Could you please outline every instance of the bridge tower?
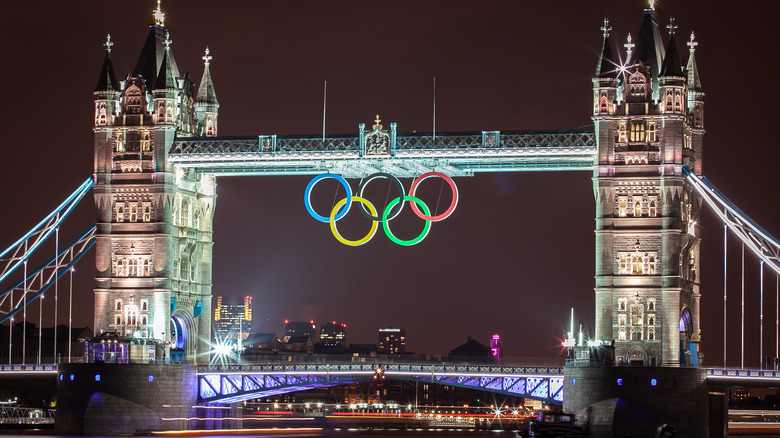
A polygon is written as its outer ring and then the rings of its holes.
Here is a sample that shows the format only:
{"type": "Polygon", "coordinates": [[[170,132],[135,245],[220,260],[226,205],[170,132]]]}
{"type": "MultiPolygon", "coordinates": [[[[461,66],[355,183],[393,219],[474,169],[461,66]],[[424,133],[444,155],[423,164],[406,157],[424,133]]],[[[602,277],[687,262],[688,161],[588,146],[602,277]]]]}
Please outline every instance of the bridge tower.
{"type": "Polygon", "coordinates": [[[170,36],[158,1],[155,18],[134,69],[121,82],[117,80],[111,57],[112,42],[107,38],[105,58],[95,92],[95,146],[94,169],[97,216],[95,308],[94,330],[96,335],[109,334],[130,343],[130,356],[139,360],[154,358],[154,347],[169,341],[172,348],[183,350],[191,362],[198,352],[205,353],[210,335],[212,223],[216,193],[215,177],[175,169],[167,158],[175,137],[216,136],[218,104],[209,69],[211,57],[206,49],[204,72],[197,93],[188,73],[181,74],[173,55],[170,36]]]}
{"type": "Polygon", "coordinates": [[[674,19],[670,20],[668,45],[664,48],[654,9],[647,8],[636,41],[627,36],[625,56],[613,56],[609,24],[605,19],[603,47],[593,80],[593,117],[597,148],[593,182],[596,204],[595,337],[607,341],[615,340],[615,353],[617,362],[650,365],[698,365],[700,352],[700,235],[697,226],[701,201],[683,175],[683,164],[701,175],[703,142],[703,97],[694,54],[696,43],[691,33],[687,65],[683,65],[677,50],[674,19]]]}

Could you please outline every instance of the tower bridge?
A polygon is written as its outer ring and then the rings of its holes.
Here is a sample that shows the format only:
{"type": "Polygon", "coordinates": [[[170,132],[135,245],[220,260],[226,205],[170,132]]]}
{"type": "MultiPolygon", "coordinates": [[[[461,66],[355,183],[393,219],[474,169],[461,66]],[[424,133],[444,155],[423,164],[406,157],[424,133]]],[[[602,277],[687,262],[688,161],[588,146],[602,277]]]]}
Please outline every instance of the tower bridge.
{"type": "MultiPolygon", "coordinates": [[[[608,20],[602,28],[602,47],[593,77],[592,129],[542,132],[401,133],[394,122],[385,128],[378,114],[370,130],[360,123],[353,135],[220,137],[218,127],[219,104],[210,72],[211,56],[207,48],[200,83],[180,73],[159,3],[156,17],[134,69],[121,82],[114,71],[110,36],[94,96],[95,159],[93,176],[50,215],[2,253],[1,281],[11,282],[0,294],[0,322],[10,320],[59,280],[94,244],[96,276],[93,350],[101,347],[100,360],[79,374],[75,365],[9,364],[0,373],[57,373],[61,387],[75,394],[81,382],[90,381],[81,391],[102,387],[117,370],[99,362],[165,362],[165,345],[172,345],[187,365],[150,368],[165,374],[164,382],[186,382],[181,392],[197,402],[228,403],[285,392],[367,380],[380,370],[389,377],[454,385],[562,403],[573,411],[596,404],[594,397],[626,396],[632,390],[651,395],[657,384],[693,395],[680,410],[691,413],[703,399],[701,382],[713,386],[749,382],[776,384],[778,371],[726,369],[701,367],[701,211],[705,202],[762,263],[780,275],[780,243],[737,208],[703,176],[704,94],[697,66],[695,35],[689,36],[687,58],[679,55],[673,21],[665,46],[653,7],[646,9],[635,43],[628,39],[626,56],[615,56],[608,20]],[[213,222],[218,178],[234,175],[339,175],[344,178],[366,178],[377,173],[414,178],[434,171],[448,178],[469,176],[482,172],[570,171],[590,171],[595,200],[595,337],[610,343],[615,364],[638,366],[541,368],[501,366],[394,364],[261,364],[223,368],[195,366],[197,355],[209,350],[211,324],[213,222]],[[54,234],[75,203],[91,188],[95,197],[97,223],[60,251],[58,239],[55,257],[28,271],[28,262],[41,241],[54,234]]],[[[593,350],[579,343],[575,363],[591,363],[593,350]]],[[[129,382],[147,379],[144,369],[127,364],[129,382]]],[[[653,409],[667,409],[650,397],[653,409]]],[[[155,374],[148,374],[148,383],[155,383],[155,374]]]]}

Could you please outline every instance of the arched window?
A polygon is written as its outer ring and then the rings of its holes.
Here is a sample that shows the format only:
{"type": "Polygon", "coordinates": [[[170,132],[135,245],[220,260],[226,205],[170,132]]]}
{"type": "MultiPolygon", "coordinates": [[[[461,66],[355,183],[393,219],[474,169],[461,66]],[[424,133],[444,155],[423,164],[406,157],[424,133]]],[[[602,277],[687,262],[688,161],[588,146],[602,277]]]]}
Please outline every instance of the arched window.
{"type": "Polygon", "coordinates": [[[148,132],[145,132],[143,136],[141,143],[141,151],[150,151],[150,136],[148,132]]]}
{"type": "Polygon", "coordinates": [[[138,263],[137,259],[131,257],[128,261],[128,276],[129,276],[133,277],[138,276],[138,263]]]}
{"type": "Polygon", "coordinates": [[[673,96],[672,91],[668,91],[666,92],[666,96],[665,107],[666,111],[672,111],[673,107],[673,96]]]}
{"type": "Polygon", "coordinates": [[[624,198],[620,198],[618,202],[618,216],[621,217],[626,217],[627,215],[627,200],[624,198]]]}
{"type": "Polygon", "coordinates": [[[137,306],[133,304],[126,305],[125,314],[125,319],[128,326],[136,326],[138,318],[138,310],[137,306]]]}
{"type": "Polygon", "coordinates": [[[173,109],[172,105],[168,104],[166,112],[166,122],[174,122],[174,116],[173,109]]]}
{"type": "Polygon", "coordinates": [[[161,102],[158,107],[157,116],[157,122],[160,123],[164,122],[165,118],[165,107],[163,103],[161,102]]]}
{"type": "Polygon", "coordinates": [[[621,330],[619,331],[618,340],[623,341],[627,340],[626,339],[626,332],[625,330],[621,330]]]}
{"type": "Polygon", "coordinates": [[[607,99],[606,94],[602,94],[600,99],[600,103],[599,110],[602,113],[606,113],[608,112],[607,103],[607,99]]]}
{"type": "Polygon", "coordinates": [[[625,314],[620,314],[618,317],[618,325],[621,326],[626,326],[627,324],[627,318],[625,314]]]}
{"type": "Polygon", "coordinates": [[[655,299],[649,299],[648,302],[648,310],[653,311],[655,310],[655,299]]]}
{"type": "Polygon", "coordinates": [[[146,315],[143,315],[141,319],[141,323],[144,327],[146,324],[147,326],[148,320],[146,315]]]}
{"type": "Polygon", "coordinates": [[[123,206],[119,206],[117,207],[116,222],[124,222],[124,208],[123,206]]]}
{"type": "Polygon", "coordinates": [[[142,262],[142,276],[147,277],[150,275],[150,263],[149,259],[145,258],[144,258],[142,262]]]}
{"type": "Polygon", "coordinates": [[[648,318],[648,325],[650,326],[654,326],[655,324],[655,315],[649,315],[648,318]]]}
{"type": "Polygon", "coordinates": [[[675,92],[675,98],[674,102],[675,108],[675,112],[681,112],[682,110],[682,95],[680,91],[675,92]]]}
{"type": "Polygon", "coordinates": [[[121,316],[116,316],[115,319],[115,324],[116,326],[120,326],[121,324],[121,316]]]}
{"type": "Polygon", "coordinates": [[[137,206],[133,205],[130,208],[130,222],[137,222],[137,206]]]}
{"type": "Polygon", "coordinates": [[[115,310],[122,310],[122,301],[120,300],[116,300],[115,305],[115,310]]]}
{"type": "Polygon", "coordinates": [[[189,202],[186,198],[181,201],[180,218],[180,226],[189,226],[190,214],[190,207],[189,202]]]}
{"type": "Polygon", "coordinates": [[[121,277],[126,276],[124,263],[124,259],[121,258],[117,260],[116,265],[116,275],[117,277],[121,277]]]}
{"type": "Polygon", "coordinates": [[[645,141],[645,124],[641,120],[637,122],[630,122],[630,142],[641,142],[645,141]]]}
{"type": "Polygon", "coordinates": [[[649,216],[652,217],[656,217],[657,212],[656,205],[656,201],[652,199],[649,202],[649,216]]]}
{"type": "Polygon", "coordinates": [[[141,310],[146,311],[148,310],[148,301],[146,300],[141,300],[141,310]]]}
{"type": "Polygon", "coordinates": [[[702,126],[702,112],[701,110],[698,106],[694,111],[694,125],[698,127],[702,126]]]}
{"type": "Polygon", "coordinates": [[[657,140],[657,136],[656,123],[654,122],[650,122],[648,126],[647,139],[648,142],[656,142],[657,140]]]}
{"type": "Polygon", "coordinates": [[[631,275],[642,275],[644,270],[644,265],[643,256],[640,254],[635,254],[631,256],[631,275]]]}
{"type": "Polygon", "coordinates": [[[655,329],[651,327],[652,328],[648,328],[648,340],[650,341],[654,341],[655,339],[655,329]]]}
{"type": "Polygon", "coordinates": [[[618,129],[618,142],[621,143],[626,143],[627,141],[627,135],[626,124],[624,123],[620,123],[618,129]]]}
{"type": "Polygon", "coordinates": [[[635,200],[634,205],[634,216],[637,217],[641,217],[642,215],[642,206],[640,200],[635,200]]]}
{"type": "Polygon", "coordinates": [[[151,218],[151,207],[150,203],[144,203],[143,208],[143,221],[146,222],[150,222],[151,218]]]}
{"type": "Polygon", "coordinates": [[[107,123],[106,104],[101,102],[98,106],[98,108],[96,120],[96,124],[99,125],[106,125],[107,123]]]}

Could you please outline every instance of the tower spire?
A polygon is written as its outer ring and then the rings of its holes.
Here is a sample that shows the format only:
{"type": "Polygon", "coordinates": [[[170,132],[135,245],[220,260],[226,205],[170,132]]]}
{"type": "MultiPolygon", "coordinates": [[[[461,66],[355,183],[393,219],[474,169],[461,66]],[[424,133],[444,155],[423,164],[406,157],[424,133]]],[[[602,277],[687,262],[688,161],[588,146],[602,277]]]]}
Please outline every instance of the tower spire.
{"type": "Polygon", "coordinates": [[[194,104],[196,122],[198,126],[198,133],[203,136],[212,137],[217,135],[217,126],[218,110],[219,106],[210,72],[210,63],[212,59],[209,48],[206,46],[205,54],[202,58],[204,62],[204,71],[198,89],[194,104]]]}
{"type": "Polygon", "coordinates": [[[596,77],[609,78],[616,76],[616,64],[613,57],[609,41],[609,33],[612,29],[609,25],[609,19],[605,17],[603,26],[601,28],[603,39],[603,44],[601,53],[594,76],[596,77]]]}
{"type": "Polygon", "coordinates": [[[103,44],[106,48],[107,54],[109,54],[110,56],[111,50],[111,46],[115,45],[113,44],[115,43],[111,42],[111,38],[110,34],[107,34],[107,38],[105,43],[103,44]]]}

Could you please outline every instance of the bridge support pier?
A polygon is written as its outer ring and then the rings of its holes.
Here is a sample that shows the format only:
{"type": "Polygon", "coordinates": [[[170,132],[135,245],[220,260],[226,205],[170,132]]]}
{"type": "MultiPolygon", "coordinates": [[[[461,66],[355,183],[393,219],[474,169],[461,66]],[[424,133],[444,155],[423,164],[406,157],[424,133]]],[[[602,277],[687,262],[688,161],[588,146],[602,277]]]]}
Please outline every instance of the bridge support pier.
{"type": "Polygon", "coordinates": [[[639,436],[655,436],[658,427],[665,424],[674,428],[677,435],[694,438],[704,438],[714,436],[724,436],[723,431],[711,430],[709,420],[712,415],[718,416],[719,412],[709,412],[725,406],[710,402],[705,376],[706,370],[697,368],[637,367],[585,366],[565,366],[564,371],[564,412],[576,414],[577,422],[585,428],[590,436],[608,437],[639,436]]]}
{"type": "Polygon", "coordinates": [[[57,433],[66,435],[125,436],[144,434],[154,430],[180,430],[189,428],[188,420],[181,419],[191,417],[192,408],[197,402],[197,380],[194,367],[187,365],[90,363],[86,364],[61,364],[57,378],[57,414],[55,425],[57,433]]]}

